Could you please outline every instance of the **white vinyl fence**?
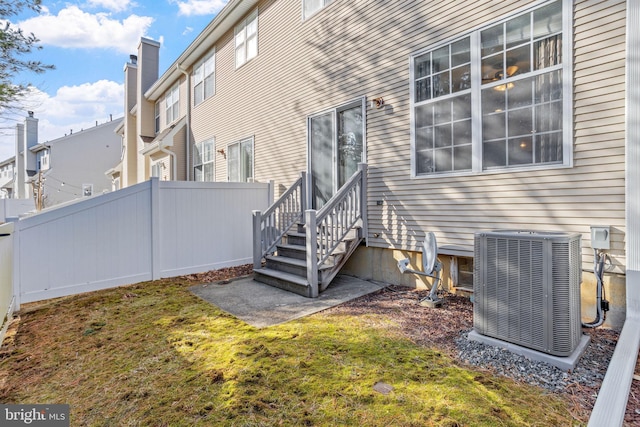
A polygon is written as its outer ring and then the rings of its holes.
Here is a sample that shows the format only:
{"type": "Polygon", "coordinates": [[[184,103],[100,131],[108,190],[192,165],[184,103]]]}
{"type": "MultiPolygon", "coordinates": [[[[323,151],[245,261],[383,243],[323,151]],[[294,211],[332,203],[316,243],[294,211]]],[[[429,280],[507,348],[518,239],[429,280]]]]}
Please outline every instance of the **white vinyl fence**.
{"type": "MultiPolygon", "coordinates": [[[[265,210],[273,200],[273,185],[264,183],[208,183],[159,181],[155,179],[111,193],[94,197],[74,204],[50,210],[12,223],[13,230],[3,232],[12,236],[0,237],[1,267],[12,264],[11,287],[7,286],[8,277],[0,270],[0,292],[12,288],[16,311],[22,303],[52,298],[150,280],[205,271],[252,262],[252,210],[265,210]]],[[[4,305],[6,296],[2,293],[0,303],[4,305]]]]}
{"type": "Polygon", "coordinates": [[[35,210],[35,204],[33,198],[27,199],[0,199],[0,223],[4,223],[9,219],[15,218],[27,212],[35,210]]]}
{"type": "Polygon", "coordinates": [[[12,316],[15,306],[15,300],[13,290],[12,273],[13,255],[13,242],[12,235],[14,228],[12,223],[0,225],[0,344],[2,342],[12,316]]]}

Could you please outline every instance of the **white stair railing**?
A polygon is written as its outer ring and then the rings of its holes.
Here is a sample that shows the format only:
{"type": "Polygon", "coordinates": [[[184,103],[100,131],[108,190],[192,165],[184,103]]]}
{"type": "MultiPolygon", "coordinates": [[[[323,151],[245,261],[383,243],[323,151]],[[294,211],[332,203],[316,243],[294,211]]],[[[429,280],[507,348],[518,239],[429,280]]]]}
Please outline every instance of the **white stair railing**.
{"type": "Polygon", "coordinates": [[[306,173],[302,172],[300,178],[272,205],[263,213],[260,211],[253,211],[253,259],[254,269],[261,268],[263,258],[268,254],[273,251],[277,244],[280,243],[284,235],[295,225],[303,220],[303,214],[307,205],[307,194],[306,173]]]}
{"type": "Polygon", "coordinates": [[[360,223],[363,235],[367,236],[367,224],[366,187],[367,167],[366,163],[360,163],[357,171],[349,180],[319,211],[309,209],[305,213],[307,260],[307,279],[312,289],[312,297],[317,297],[319,292],[318,279],[318,269],[331,257],[350,231],[360,223]]]}

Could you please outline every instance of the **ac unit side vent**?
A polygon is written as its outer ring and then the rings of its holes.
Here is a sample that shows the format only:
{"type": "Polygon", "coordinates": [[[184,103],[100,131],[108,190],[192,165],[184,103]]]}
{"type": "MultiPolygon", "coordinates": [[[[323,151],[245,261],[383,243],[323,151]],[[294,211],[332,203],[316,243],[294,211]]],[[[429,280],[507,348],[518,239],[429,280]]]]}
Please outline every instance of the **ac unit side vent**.
{"type": "Polygon", "coordinates": [[[580,312],[581,249],[580,234],[535,232],[529,231],[490,231],[475,234],[474,255],[474,328],[478,333],[557,356],[569,356],[579,343],[582,334],[580,312]]]}

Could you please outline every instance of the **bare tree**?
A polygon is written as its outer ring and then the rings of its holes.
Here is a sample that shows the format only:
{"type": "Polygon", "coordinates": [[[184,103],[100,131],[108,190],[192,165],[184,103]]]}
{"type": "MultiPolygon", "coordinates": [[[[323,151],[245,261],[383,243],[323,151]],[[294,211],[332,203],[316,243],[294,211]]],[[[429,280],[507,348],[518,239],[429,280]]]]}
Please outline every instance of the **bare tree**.
{"type": "Polygon", "coordinates": [[[45,64],[40,61],[29,60],[26,56],[34,50],[39,50],[43,47],[38,45],[39,39],[32,33],[26,34],[19,28],[11,24],[8,19],[18,14],[26,8],[39,13],[41,9],[41,0],[0,0],[0,46],[0,116],[16,108],[16,104],[28,91],[30,84],[20,83],[15,81],[18,74],[27,71],[39,74],[54,68],[54,66],[45,64]]]}

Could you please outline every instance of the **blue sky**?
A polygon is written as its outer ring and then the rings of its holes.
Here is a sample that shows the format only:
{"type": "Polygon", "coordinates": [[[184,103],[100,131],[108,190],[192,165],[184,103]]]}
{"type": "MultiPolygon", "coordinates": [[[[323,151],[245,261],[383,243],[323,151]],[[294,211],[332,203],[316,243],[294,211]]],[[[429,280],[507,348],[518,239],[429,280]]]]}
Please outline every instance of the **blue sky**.
{"type": "Polygon", "coordinates": [[[15,124],[24,120],[27,110],[32,110],[39,121],[39,141],[44,142],[64,136],[72,130],[76,131],[108,121],[111,114],[115,118],[123,116],[123,66],[136,51],[140,37],[150,38],[161,42],[159,74],[163,73],[214,17],[228,0],[117,0],[51,1],[43,0],[40,15],[28,10],[10,19],[10,23],[36,35],[43,49],[30,55],[28,59],[35,59],[55,65],[56,69],[42,74],[25,73],[17,77],[17,83],[32,83],[34,89],[15,113],[0,112],[0,161],[14,155],[15,124]]]}

